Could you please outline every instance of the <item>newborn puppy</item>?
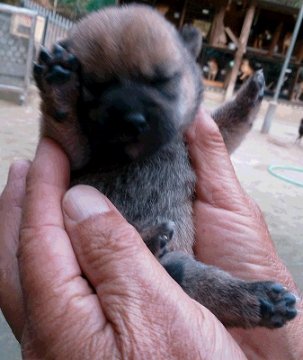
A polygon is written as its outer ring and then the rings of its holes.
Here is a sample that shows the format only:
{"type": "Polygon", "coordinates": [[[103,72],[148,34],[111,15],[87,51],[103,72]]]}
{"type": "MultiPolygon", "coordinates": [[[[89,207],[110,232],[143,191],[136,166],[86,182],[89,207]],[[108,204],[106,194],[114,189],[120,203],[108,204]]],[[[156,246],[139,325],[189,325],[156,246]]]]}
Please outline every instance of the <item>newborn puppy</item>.
{"type": "MultiPolygon", "coordinates": [[[[135,226],[146,243],[169,273],[189,295],[207,307],[227,326],[253,327],[258,325],[273,328],[282,326],[296,315],[295,298],[280,285],[273,282],[247,282],[233,277],[219,269],[196,261],[193,256],[194,230],[192,214],[192,204],[194,196],[195,176],[190,164],[186,146],[183,140],[183,132],[193,120],[201,101],[202,93],[201,73],[193,57],[198,55],[201,44],[198,33],[189,27],[183,29],[181,34],[159,14],[147,6],[134,6],[110,8],[89,15],[74,26],[67,40],[54,46],[53,52],[41,51],[38,64],[34,65],[34,75],[41,94],[41,135],[51,137],[61,145],[69,157],[72,168],[72,184],[89,184],[101,191],[112,201],[129,222],[135,226]]],[[[251,127],[253,114],[259,106],[263,92],[264,80],[262,73],[258,73],[247,82],[234,101],[213,113],[230,151],[234,150],[251,127]]]]}

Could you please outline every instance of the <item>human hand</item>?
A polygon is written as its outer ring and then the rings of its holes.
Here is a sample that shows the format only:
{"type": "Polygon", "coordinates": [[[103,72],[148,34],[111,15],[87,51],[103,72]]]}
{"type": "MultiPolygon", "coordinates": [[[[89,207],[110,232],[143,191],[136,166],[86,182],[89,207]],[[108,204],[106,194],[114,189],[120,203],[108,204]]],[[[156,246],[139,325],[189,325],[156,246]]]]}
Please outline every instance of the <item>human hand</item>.
{"type": "MultiPolygon", "coordinates": [[[[280,282],[296,294],[298,291],[291,275],[277,254],[262,214],[259,208],[255,203],[245,192],[239,183],[217,126],[205,110],[201,109],[196,120],[187,133],[190,154],[197,177],[196,193],[197,197],[193,207],[196,220],[196,255],[198,259],[207,264],[215,265],[242,279],[249,280],[272,280],[280,282]]],[[[250,359],[303,359],[303,346],[299,346],[303,322],[301,313],[297,318],[281,329],[274,331],[262,328],[257,328],[252,330],[234,329],[230,331],[250,359]]]]}
{"type": "Polygon", "coordinates": [[[188,297],[168,275],[151,254],[135,230],[122,217],[109,201],[94,189],[86,186],[78,186],[67,191],[69,180],[69,168],[67,159],[61,150],[50,140],[42,140],[25,182],[29,166],[26,162],[11,167],[8,183],[0,199],[0,246],[1,250],[0,267],[0,304],[4,314],[21,345],[24,359],[110,359],[114,358],[149,359],[241,359],[245,357],[235,342],[225,329],[209,311],[188,297]]]}

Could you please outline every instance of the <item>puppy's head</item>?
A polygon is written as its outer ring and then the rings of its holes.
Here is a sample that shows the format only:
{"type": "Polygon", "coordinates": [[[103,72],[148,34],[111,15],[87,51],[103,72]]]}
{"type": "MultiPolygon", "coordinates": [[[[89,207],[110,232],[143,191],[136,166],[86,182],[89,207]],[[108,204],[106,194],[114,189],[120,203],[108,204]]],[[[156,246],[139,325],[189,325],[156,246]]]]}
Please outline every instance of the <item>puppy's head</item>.
{"type": "Polygon", "coordinates": [[[110,8],[94,13],[80,21],[73,29],[67,42],[68,50],[77,57],[81,65],[80,85],[81,93],[78,109],[80,125],[88,140],[91,159],[98,160],[106,152],[107,159],[114,157],[126,160],[135,160],[148,155],[168,143],[187,126],[194,116],[201,99],[201,77],[193,55],[198,51],[187,38],[187,46],[174,27],[155,11],[148,7],[135,5],[126,7],[110,8]]]}

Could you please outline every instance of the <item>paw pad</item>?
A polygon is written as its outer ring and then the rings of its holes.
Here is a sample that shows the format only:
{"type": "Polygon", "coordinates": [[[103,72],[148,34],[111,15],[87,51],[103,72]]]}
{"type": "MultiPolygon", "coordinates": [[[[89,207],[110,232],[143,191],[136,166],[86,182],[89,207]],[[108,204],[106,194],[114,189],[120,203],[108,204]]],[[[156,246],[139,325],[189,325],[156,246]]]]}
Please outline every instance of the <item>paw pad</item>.
{"type": "Polygon", "coordinates": [[[39,87],[43,87],[42,83],[44,79],[48,84],[55,85],[60,85],[65,83],[70,80],[72,73],[73,72],[77,71],[79,67],[79,63],[76,57],[72,54],[60,44],[55,44],[51,52],[44,48],[41,48],[38,60],[38,63],[34,63],[33,71],[35,79],[39,87]]]}
{"type": "Polygon", "coordinates": [[[295,318],[297,314],[296,306],[296,296],[289,292],[281,284],[275,283],[265,282],[263,283],[259,283],[257,291],[260,304],[261,325],[271,328],[278,328],[283,326],[286,322],[295,318]]]}

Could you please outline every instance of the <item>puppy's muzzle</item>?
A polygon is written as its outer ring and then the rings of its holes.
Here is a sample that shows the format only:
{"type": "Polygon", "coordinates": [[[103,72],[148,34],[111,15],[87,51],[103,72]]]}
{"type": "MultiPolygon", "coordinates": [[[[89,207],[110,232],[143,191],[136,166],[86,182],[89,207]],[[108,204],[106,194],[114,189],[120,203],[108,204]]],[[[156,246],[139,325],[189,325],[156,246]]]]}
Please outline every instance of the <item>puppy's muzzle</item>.
{"type": "Polygon", "coordinates": [[[128,128],[135,134],[139,135],[144,133],[148,128],[147,122],[145,117],[142,113],[138,112],[131,112],[125,115],[124,116],[124,121],[128,128]]]}
{"type": "MultiPolygon", "coordinates": [[[[108,140],[125,142],[134,141],[138,141],[137,137],[143,135],[150,130],[150,117],[148,116],[149,112],[145,105],[148,99],[150,102],[150,98],[139,86],[115,86],[104,92],[100,98],[100,105],[95,113],[95,121],[106,129],[105,133],[109,136],[108,140]]],[[[100,130],[98,133],[105,132],[100,130]]]]}

